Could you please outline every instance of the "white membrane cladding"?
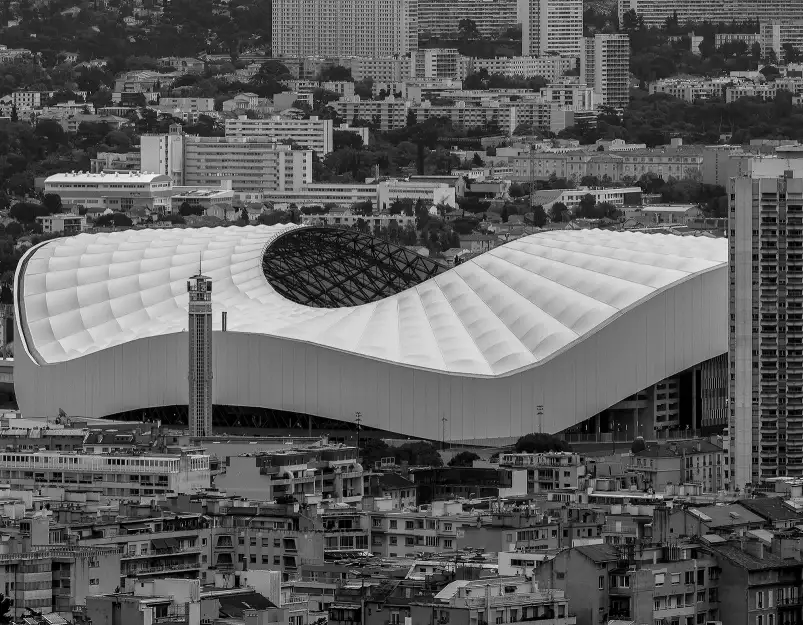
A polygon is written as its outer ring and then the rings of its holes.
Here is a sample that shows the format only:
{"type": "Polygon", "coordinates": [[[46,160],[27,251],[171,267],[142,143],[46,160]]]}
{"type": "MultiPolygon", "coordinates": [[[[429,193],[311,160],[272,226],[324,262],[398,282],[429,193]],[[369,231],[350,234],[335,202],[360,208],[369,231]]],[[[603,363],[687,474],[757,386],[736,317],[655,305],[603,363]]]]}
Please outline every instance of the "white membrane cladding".
{"type": "Polygon", "coordinates": [[[503,376],[544,363],[660,291],[728,263],[725,239],[592,230],[544,232],[519,239],[474,258],[418,286],[371,304],[335,309],[310,308],[287,300],[271,288],[260,267],[263,252],[273,239],[294,226],[251,226],[222,228],[145,230],[83,235],[49,241],[29,252],[18,270],[18,314],[25,351],[38,365],[64,363],[140,339],[181,333],[187,326],[187,279],[201,270],[213,280],[214,329],[220,330],[221,311],[228,311],[228,331],[288,339],[418,369],[481,377],[503,376]]]}

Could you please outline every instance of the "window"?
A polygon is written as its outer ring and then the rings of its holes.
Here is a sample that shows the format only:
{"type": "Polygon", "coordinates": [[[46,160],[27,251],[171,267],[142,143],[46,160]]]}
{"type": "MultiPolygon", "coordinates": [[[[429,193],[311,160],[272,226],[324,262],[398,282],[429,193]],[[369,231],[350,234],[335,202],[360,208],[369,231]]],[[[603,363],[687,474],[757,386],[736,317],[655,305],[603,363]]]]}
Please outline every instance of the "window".
{"type": "Polygon", "coordinates": [[[678,584],[680,583],[680,579],[681,577],[680,573],[672,573],[671,576],[671,582],[673,585],[678,584]]]}
{"type": "Polygon", "coordinates": [[[655,586],[661,586],[664,584],[665,580],[665,574],[663,573],[657,573],[659,574],[655,574],[655,586]]]}
{"type": "Polygon", "coordinates": [[[389,525],[390,529],[397,529],[397,521],[395,520],[391,520],[389,525]]]}
{"type": "Polygon", "coordinates": [[[758,615],[756,618],[756,625],[764,625],[764,620],[763,615],[758,615]]]}
{"type": "Polygon", "coordinates": [[[598,588],[601,590],[603,590],[605,581],[604,576],[599,576],[598,581],[598,588]]]}
{"type": "Polygon", "coordinates": [[[89,582],[91,586],[92,585],[99,585],[99,578],[91,578],[89,582]]]}
{"type": "Polygon", "coordinates": [[[453,541],[450,539],[444,539],[443,544],[444,548],[449,549],[453,548],[452,547],[453,541]]]}

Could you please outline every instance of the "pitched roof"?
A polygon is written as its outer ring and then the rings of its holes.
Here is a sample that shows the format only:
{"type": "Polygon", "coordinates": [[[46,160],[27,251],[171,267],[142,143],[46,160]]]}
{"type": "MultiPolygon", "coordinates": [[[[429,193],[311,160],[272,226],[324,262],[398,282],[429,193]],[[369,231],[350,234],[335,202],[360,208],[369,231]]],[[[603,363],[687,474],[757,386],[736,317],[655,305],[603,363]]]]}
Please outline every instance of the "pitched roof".
{"type": "Polygon", "coordinates": [[[679,442],[651,446],[635,454],[637,457],[671,457],[676,456],[691,455],[699,453],[712,453],[721,452],[722,448],[708,441],[677,441],[679,442]]]}
{"type": "Polygon", "coordinates": [[[278,607],[258,592],[252,592],[245,594],[240,594],[233,596],[222,596],[218,598],[220,605],[220,616],[225,617],[241,617],[246,610],[265,610],[278,607]]]}
{"type": "Polygon", "coordinates": [[[586,545],[575,547],[576,551],[595,562],[600,563],[615,561],[619,559],[619,553],[617,549],[611,545],[607,544],[598,544],[594,545],[586,545]]]}
{"type": "Polygon", "coordinates": [[[709,548],[714,554],[724,557],[732,563],[750,571],[754,571],[778,568],[786,566],[803,566],[803,563],[793,560],[784,560],[766,550],[764,550],[762,559],[744,551],[730,542],[726,544],[710,545],[709,548]]]}
{"type": "Polygon", "coordinates": [[[765,522],[763,518],[738,504],[731,504],[727,505],[711,505],[699,508],[691,508],[686,512],[693,516],[702,520],[711,528],[725,528],[753,524],[762,524],[765,522]]]}
{"type": "Polygon", "coordinates": [[[415,488],[415,483],[395,473],[386,473],[379,476],[378,479],[379,486],[384,489],[415,488]]]}
{"type": "Polygon", "coordinates": [[[738,504],[769,521],[778,521],[803,520],[799,514],[787,506],[781,498],[773,497],[765,497],[761,498],[740,500],[738,504]]]}

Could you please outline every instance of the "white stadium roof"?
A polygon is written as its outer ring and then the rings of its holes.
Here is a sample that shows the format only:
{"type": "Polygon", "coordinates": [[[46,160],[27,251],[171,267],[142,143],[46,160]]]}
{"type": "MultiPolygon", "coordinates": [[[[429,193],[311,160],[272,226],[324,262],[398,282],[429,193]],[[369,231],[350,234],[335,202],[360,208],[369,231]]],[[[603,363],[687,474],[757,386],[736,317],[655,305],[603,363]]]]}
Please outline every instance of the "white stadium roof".
{"type": "MultiPolygon", "coordinates": [[[[147,406],[186,403],[186,382],[177,382],[172,393],[160,387],[158,397],[149,397],[150,385],[138,381],[138,398],[119,402],[102,394],[103,370],[114,359],[131,379],[143,376],[123,353],[136,343],[139,358],[149,361],[170,336],[181,353],[174,362],[177,380],[186,380],[186,339],[179,338],[187,326],[187,279],[200,269],[213,280],[214,330],[220,330],[221,312],[228,312],[228,333],[215,335],[216,349],[221,340],[235,341],[237,337],[264,337],[265,345],[253,358],[285,357],[289,345],[298,354],[339,355],[354,367],[380,362],[393,369],[434,373],[440,385],[444,376],[499,379],[535,370],[543,381],[550,362],[581,348],[599,350],[614,336],[623,346],[634,341],[641,350],[638,368],[650,369],[643,358],[663,360],[665,365],[652,367],[659,378],[642,385],[644,375],[622,370],[641,386],[628,392],[631,384],[621,382],[620,398],[589,402],[603,408],[671,374],[727,351],[726,284],[727,245],[725,240],[591,230],[542,232],[499,247],[409,289],[372,303],[342,308],[313,308],[288,300],[272,287],[261,268],[264,251],[288,226],[202,229],[133,230],[50,240],[28,252],[18,271],[18,320],[24,352],[41,389],[65,390],[54,372],[69,371],[67,378],[88,391],[69,392],[46,408],[47,392],[26,396],[24,381],[18,392],[23,410],[53,411],[75,396],[71,414],[97,417],[147,406]],[[649,323],[648,335],[670,332],[656,325],[656,313],[672,333],[656,344],[663,353],[647,354],[641,326],[649,323]],[[665,294],[683,289],[688,304],[675,300],[667,311],[665,294]],[[680,327],[701,325],[703,335],[690,331],[681,338],[680,327]],[[656,297],[664,298],[657,308],[644,305],[656,297]],[[606,334],[604,330],[630,314],[628,319],[606,334]],[[629,327],[634,335],[620,334],[629,327]]],[[[226,391],[216,352],[215,399],[246,406],[262,406],[267,400],[239,387],[226,391]]],[[[290,408],[284,398],[273,407],[346,419],[353,412],[349,406],[326,408],[327,398],[317,396],[314,409],[295,395],[290,408]]],[[[295,360],[295,371],[309,381],[311,373],[295,360]]],[[[606,355],[583,355],[582,360],[604,359],[606,355]]],[[[522,400],[516,400],[519,413],[528,410],[522,400]]],[[[582,419],[575,413],[564,417],[574,422],[582,419]]],[[[534,396],[528,403],[549,402],[534,396]]]]}

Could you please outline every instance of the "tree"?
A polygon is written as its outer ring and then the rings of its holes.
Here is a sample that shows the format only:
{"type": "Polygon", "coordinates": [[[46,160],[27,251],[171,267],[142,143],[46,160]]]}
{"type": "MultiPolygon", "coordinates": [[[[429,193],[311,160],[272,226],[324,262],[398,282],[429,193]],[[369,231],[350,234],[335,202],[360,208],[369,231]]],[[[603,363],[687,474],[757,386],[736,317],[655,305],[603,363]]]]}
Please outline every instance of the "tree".
{"type": "Polygon", "coordinates": [[[631,447],[631,453],[635,454],[646,449],[646,445],[643,437],[639,436],[633,440],[631,447]]]}
{"type": "Polygon", "coordinates": [[[204,214],[204,210],[202,206],[198,205],[193,205],[186,201],[183,201],[179,208],[179,215],[183,216],[196,215],[200,216],[204,214]]]}
{"type": "Polygon", "coordinates": [[[399,462],[407,461],[411,465],[438,467],[443,466],[443,461],[436,447],[430,443],[422,442],[416,442],[414,443],[405,443],[396,449],[396,456],[399,462]]]}
{"type": "Polygon", "coordinates": [[[515,445],[515,451],[518,453],[540,453],[552,451],[572,451],[567,442],[553,435],[542,433],[532,433],[519,438],[515,445]]]}
{"type": "Polygon", "coordinates": [[[596,202],[594,195],[590,194],[586,194],[581,199],[577,211],[577,216],[588,218],[596,218],[595,210],[596,202]]]}
{"type": "Polygon", "coordinates": [[[322,69],[317,79],[322,82],[325,81],[346,81],[353,82],[353,79],[351,69],[338,65],[333,66],[322,69]]]}
{"type": "Polygon", "coordinates": [[[547,223],[548,219],[547,215],[542,205],[538,204],[533,207],[532,222],[535,227],[543,227],[547,223]]]}
{"type": "Polygon", "coordinates": [[[247,209],[243,207],[240,213],[240,217],[239,219],[241,223],[241,225],[245,225],[249,224],[250,221],[247,209]]]}
{"type": "Polygon", "coordinates": [[[94,222],[96,227],[129,227],[133,226],[132,220],[127,216],[121,213],[113,213],[99,216],[94,222]]]}
{"type": "Polygon", "coordinates": [[[801,60],[801,56],[799,52],[792,43],[786,42],[781,46],[784,57],[784,59],[787,64],[792,63],[797,63],[801,60]]]}
{"type": "Polygon", "coordinates": [[[465,39],[478,38],[480,34],[476,22],[473,20],[468,18],[464,18],[458,21],[458,32],[460,33],[461,37],[465,39]]]}
{"type": "Polygon", "coordinates": [[[503,223],[507,223],[509,218],[509,210],[507,204],[504,204],[501,210],[501,219],[503,223]]]}
{"type": "Polygon", "coordinates": [[[6,595],[0,594],[0,625],[11,625],[13,621],[11,614],[12,602],[6,595]]]}
{"type": "Polygon", "coordinates": [[[562,202],[556,202],[549,208],[549,215],[552,222],[557,223],[563,222],[569,220],[570,214],[567,206],[562,202]]]}
{"type": "Polygon", "coordinates": [[[43,204],[50,214],[60,213],[62,210],[62,203],[60,195],[53,193],[46,193],[43,198],[43,204]]]}
{"type": "Polygon", "coordinates": [[[471,451],[462,451],[454,456],[448,463],[448,466],[453,467],[472,467],[474,461],[480,459],[479,455],[471,451]]]}
{"type": "Polygon", "coordinates": [[[11,207],[9,215],[14,219],[22,224],[31,224],[36,221],[36,217],[49,215],[50,213],[46,207],[42,205],[28,202],[19,202],[11,207]]]}

